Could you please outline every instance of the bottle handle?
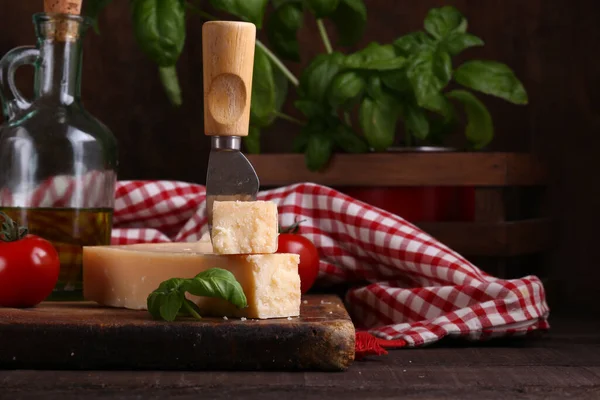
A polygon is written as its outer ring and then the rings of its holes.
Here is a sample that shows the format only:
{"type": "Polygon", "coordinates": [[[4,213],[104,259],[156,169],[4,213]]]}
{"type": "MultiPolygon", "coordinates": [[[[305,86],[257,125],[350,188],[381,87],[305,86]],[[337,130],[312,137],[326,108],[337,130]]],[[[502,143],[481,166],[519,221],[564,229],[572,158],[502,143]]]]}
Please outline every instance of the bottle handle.
{"type": "Polygon", "coordinates": [[[0,98],[2,101],[2,109],[4,117],[10,120],[14,118],[19,113],[27,109],[31,106],[31,102],[25,99],[17,87],[15,81],[15,73],[18,68],[25,65],[34,65],[38,62],[40,54],[39,50],[32,46],[21,46],[9,51],[0,61],[0,98]]]}

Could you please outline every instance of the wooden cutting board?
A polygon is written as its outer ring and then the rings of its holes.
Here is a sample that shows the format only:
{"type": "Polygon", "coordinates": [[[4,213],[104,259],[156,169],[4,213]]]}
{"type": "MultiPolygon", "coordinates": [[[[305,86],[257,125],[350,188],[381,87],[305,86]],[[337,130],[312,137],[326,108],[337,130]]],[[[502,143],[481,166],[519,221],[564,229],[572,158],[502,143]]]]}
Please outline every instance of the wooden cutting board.
{"type": "Polygon", "coordinates": [[[0,309],[0,369],[97,369],[214,370],[306,370],[339,371],[347,369],[354,359],[355,329],[340,297],[329,295],[310,295],[303,297],[300,318],[265,320],[206,318],[201,321],[187,319],[170,322],[152,320],[149,312],[102,307],[90,302],[46,302],[29,309],[0,309]]]}

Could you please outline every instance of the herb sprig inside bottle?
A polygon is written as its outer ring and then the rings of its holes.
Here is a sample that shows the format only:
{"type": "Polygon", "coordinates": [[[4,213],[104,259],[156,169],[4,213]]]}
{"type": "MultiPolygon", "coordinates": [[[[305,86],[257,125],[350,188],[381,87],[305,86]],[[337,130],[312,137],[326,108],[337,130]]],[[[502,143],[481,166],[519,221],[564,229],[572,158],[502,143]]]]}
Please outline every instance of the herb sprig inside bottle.
{"type": "Polygon", "coordinates": [[[241,286],[232,273],[224,269],[214,268],[202,272],[190,279],[174,278],[162,282],[147,298],[147,309],[154,318],[173,322],[178,317],[191,317],[201,320],[200,310],[196,304],[184,296],[186,292],[196,296],[219,298],[228,301],[240,309],[248,307],[245,294],[241,286]]]}

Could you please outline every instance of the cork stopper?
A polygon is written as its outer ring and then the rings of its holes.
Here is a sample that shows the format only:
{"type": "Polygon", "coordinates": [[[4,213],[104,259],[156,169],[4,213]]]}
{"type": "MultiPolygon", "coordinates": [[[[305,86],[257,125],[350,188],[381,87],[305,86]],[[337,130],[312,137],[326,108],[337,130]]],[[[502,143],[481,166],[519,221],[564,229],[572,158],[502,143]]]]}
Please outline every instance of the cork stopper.
{"type": "Polygon", "coordinates": [[[81,11],[82,4],[82,0],[44,0],[44,9],[46,13],[56,13],[67,14],[80,15],[81,11]]]}
{"type": "MultiPolygon", "coordinates": [[[[73,20],[65,19],[57,20],[52,32],[47,32],[47,36],[54,38],[54,40],[64,42],[77,40],[79,36],[79,32],[80,28],[78,23],[73,20]]],[[[82,0],[44,0],[44,12],[51,14],[66,14],[80,16],[82,5],[82,0]]]]}

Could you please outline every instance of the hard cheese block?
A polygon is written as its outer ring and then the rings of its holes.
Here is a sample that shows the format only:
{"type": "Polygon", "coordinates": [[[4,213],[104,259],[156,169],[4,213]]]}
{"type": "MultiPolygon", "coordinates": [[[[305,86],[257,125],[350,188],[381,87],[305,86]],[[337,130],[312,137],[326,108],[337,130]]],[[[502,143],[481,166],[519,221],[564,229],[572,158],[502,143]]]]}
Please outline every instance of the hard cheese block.
{"type": "Polygon", "coordinates": [[[276,252],[278,245],[278,216],[276,203],[268,201],[215,201],[213,205],[212,234],[212,243],[215,253],[220,254],[267,254],[276,252]]]}
{"type": "Polygon", "coordinates": [[[248,300],[248,308],[240,309],[221,299],[192,296],[188,294],[190,299],[195,302],[206,316],[221,316],[265,319],[298,316],[300,311],[300,278],[298,272],[299,256],[295,254],[237,255],[230,256],[183,251],[166,251],[146,245],[143,249],[130,246],[99,246],[83,247],[83,290],[85,299],[108,306],[142,310],[147,309],[147,296],[164,281],[171,278],[191,278],[209,268],[222,268],[231,271],[242,287],[248,300]]]}

